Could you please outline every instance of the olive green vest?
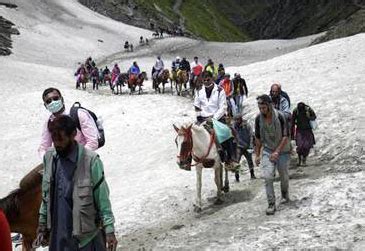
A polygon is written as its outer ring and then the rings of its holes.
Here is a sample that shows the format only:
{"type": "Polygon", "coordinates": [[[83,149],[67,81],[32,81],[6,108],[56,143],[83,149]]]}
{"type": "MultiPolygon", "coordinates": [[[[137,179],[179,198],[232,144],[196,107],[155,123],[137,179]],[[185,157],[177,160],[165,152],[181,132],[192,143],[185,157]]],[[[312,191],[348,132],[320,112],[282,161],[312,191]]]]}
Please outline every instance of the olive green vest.
{"type": "MultiPolygon", "coordinates": [[[[96,231],[97,227],[96,218],[97,220],[97,212],[94,201],[93,192],[93,185],[91,177],[91,168],[98,155],[95,153],[86,149],[82,145],[78,144],[78,156],[77,165],[73,179],[73,207],[72,211],[73,221],[73,230],[72,235],[81,240],[85,236],[96,231]]],[[[52,192],[52,184],[54,184],[54,179],[56,155],[55,149],[50,149],[45,156],[45,166],[43,179],[45,179],[44,186],[42,188],[43,194],[43,198],[47,204],[47,228],[51,230],[51,202],[53,198],[49,197],[52,192]]]]}

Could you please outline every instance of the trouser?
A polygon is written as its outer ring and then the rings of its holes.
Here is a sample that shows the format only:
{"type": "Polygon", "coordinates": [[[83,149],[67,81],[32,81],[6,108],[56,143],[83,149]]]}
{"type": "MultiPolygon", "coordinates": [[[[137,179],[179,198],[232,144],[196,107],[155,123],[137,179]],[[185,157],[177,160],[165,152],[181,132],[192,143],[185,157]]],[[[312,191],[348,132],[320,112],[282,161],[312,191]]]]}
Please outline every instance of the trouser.
{"type": "Polygon", "coordinates": [[[281,193],[283,198],[288,198],[289,181],[288,166],[290,157],[289,153],[280,153],[278,161],[272,162],[269,158],[272,151],[264,148],[262,159],[262,172],[265,182],[265,186],[267,198],[269,205],[275,204],[275,195],[273,183],[274,182],[275,172],[276,168],[278,171],[280,176],[281,188],[281,193]]]}
{"type": "Polygon", "coordinates": [[[101,231],[99,231],[98,235],[94,237],[94,239],[90,241],[87,245],[81,248],[79,248],[79,251],[106,251],[105,239],[104,241],[104,239],[101,231]]]}
{"type": "Polygon", "coordinates": [[[243,102],[243,98],[245,98],[241,95],[237,95],[233,97],[236,109],[237,114],[242,113],[243,102]]]}
{"type": "Polygon", "coordinates": [[[237,157],[236,155],[238,162],[239,162],[242,156],[242,155],[246,158],[249,168],[250,171],[254,169],[254,166],[252,158],[252,153],[249,153],[246,148],[238,147],[237,150],[237,157]]]}
{"type": "Polygon", "coordinates": [[[93,90],[96,90],[94,89],[98,90],[98,82],[96,78],[94,78],[92,79],[93,83],[93,90]]]}

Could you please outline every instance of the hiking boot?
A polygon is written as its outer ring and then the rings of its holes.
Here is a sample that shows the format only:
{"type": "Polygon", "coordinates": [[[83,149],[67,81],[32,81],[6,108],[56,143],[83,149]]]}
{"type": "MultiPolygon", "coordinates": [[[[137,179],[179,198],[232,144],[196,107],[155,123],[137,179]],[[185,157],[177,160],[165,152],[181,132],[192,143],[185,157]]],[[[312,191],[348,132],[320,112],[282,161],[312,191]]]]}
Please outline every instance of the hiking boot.
{"type": "Polygon", "coordinates": [[[302,164],[302,166],[305,166],[303,167],[307,166],[306,161],[306,157],[303,157],[302,164]]]}
{"type": "Polygon", "coordinates": [[[301,166],[302,162],[302,159],[300,155],[298,157],[298,161],[297,166],[301,166]]]}
{"type": "Polygon", "coordinates": [[[266,215],[274,215],[276,210],[276,207],[274,202],[273,204],[269,204],[268,208],[266,210],[266,215]]]}
{"type": "Polygon", "coordinates": [[[289,196],[287,192],[286,193],[282,193],[281,197],[280,204],[285,204],[289,202],[290,202],[289,196]]]}

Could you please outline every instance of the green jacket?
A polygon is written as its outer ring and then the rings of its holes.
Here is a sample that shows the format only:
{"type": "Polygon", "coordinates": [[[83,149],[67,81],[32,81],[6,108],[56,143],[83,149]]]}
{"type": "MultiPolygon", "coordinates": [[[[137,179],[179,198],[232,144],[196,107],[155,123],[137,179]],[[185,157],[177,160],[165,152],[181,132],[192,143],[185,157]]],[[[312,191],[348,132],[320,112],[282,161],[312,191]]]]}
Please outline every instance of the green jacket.
{"type": "MultiPolygon", "coordinates": [[[[80,242],[80,247],[87,245],[97,234],[99,230],[97,223],[98,219],[100,224],[104,229],[106,233],[110,233],[114,232],[114,219],[109,198],[109,191],[108,186],[104,178],[104,174],[103,165],[99,157],[96,153],[86,149],[82,145],[78,144],[78,161],[74,176],[73,195],[73,234],[80,242]]],[[[49,230],[51,230],[51,202],[53,198],[50,197],[54,177],[53,176],[54,159],[57,154],[55,149],[50,149],[45,155],[43,160],[44,170],[42,184],[42,202],[39,213],[39,225],[46,225],[49,230]]]]}

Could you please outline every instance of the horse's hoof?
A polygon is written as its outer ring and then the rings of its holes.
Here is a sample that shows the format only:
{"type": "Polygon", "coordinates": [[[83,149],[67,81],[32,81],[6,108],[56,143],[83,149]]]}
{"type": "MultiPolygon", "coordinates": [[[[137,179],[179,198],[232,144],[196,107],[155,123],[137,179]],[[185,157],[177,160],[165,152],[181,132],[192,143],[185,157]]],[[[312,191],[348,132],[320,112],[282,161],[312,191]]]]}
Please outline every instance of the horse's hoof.
{"type": "Polygon", "coordinates": [[[201,207],[199,207],[195,205],[194,206],[194,212],[199,213],[202,211],[201,207]]]}
{"type": "Polygon", "coordinates": [[[217,198],[214,203],[216,205],[222,205],[224,202],[222,199],[218,198],[217,198]]]}
{"type": "Polygon", "coordinates": [[[222,190],[226,193],[228,193],[230,189],[229,186],[224,186],[222,190]]]}

